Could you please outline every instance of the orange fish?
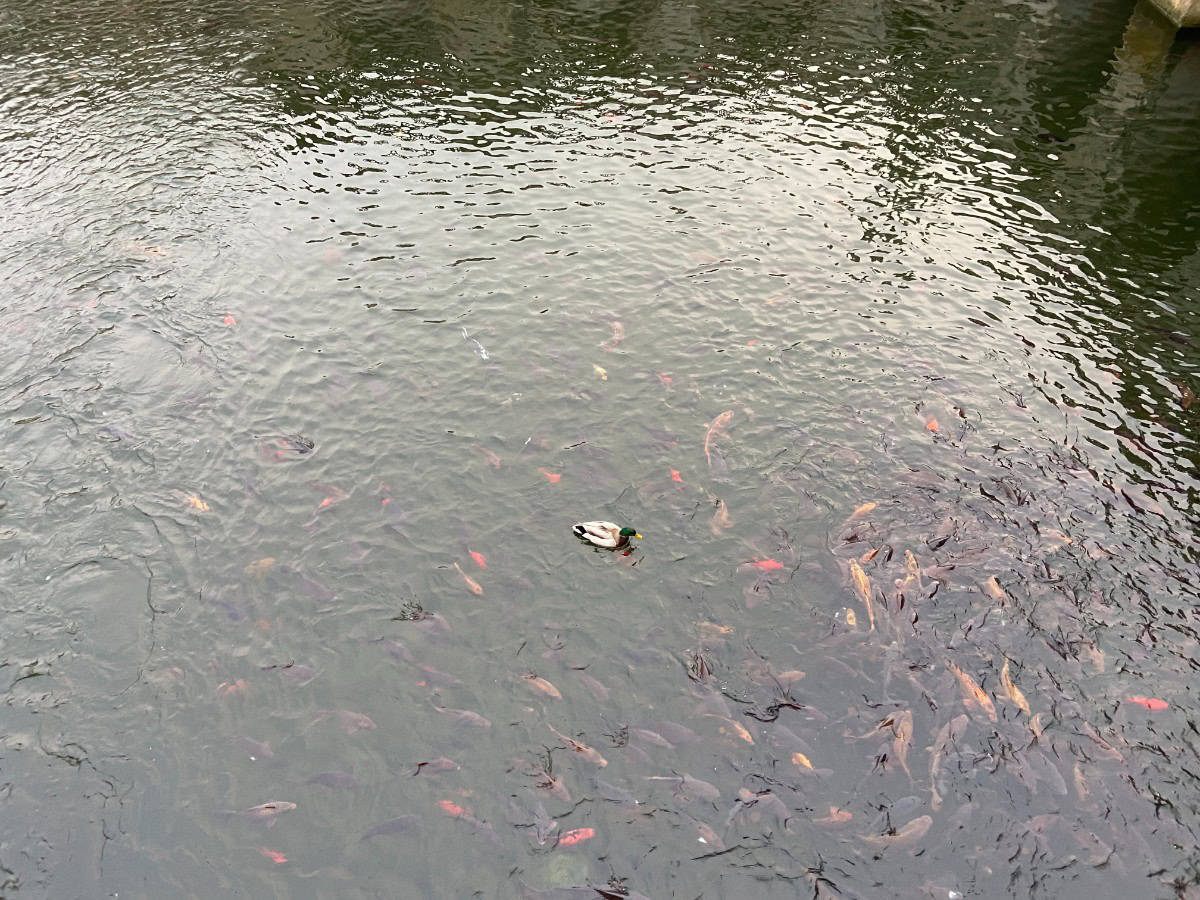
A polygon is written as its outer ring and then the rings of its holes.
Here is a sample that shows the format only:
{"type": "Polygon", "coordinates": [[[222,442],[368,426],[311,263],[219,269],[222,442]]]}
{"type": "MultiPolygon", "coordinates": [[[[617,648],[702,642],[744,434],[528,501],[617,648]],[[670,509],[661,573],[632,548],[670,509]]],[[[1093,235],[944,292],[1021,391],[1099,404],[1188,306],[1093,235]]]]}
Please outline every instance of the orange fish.
{"type": "Polygon", "coordinates": [[[1169,702],[1160,699],[1131,696],[1126,699],[1132,703],[1140,705],[1151,711],[1159,711],[1169,708],[1169,702]]]}
{"type": "Polygon", "coordinates": [[[835,806],[829,806],[829,816],[813,819],[812,823],[822,825],[839,825],[850,821],[853,817],[852,813],[835,806]]]}
{"type": "Polygon", "coordinates": [[[596,835],[595,829],[590,827],[583,827],[568,831],[559,836],[557,844],[561,846],[571,846],[590,839],[596,835]]]}
{"type": "Polygon", "coordinates": [[[539,468],[538,471],[552,484],[556,484],[561,481],[562,475],[558,473],[551,472],[545,468],[539,468]]]}
{"type": "Polygon", "coordinates": [[[750,566],[764,572],[777,571],[785,568],[784,564],[778,561],[771,559],[765,559],[749,562],[750,566]]]}
{"type": "Polygon", "coordinates": [[[607,766],[607,760],[597,751],[593,748],[572,739],[563,734],[547,723],[547,726],[552,733],[566,744],[568,748],[599,767],[603,767],[607,766]]]}
{"type": "MultiPolygon", "coordinates": [[[[755,742],[750,732],[743,726],[739,723],[727,717],[712,713],[703,713],[702,716],[713,718],[728,725],[733,732],[742,740],[750,744],[754,744],[755,742]]],[[[718,730],[723,734],[727,730],[721,726],[718,730]]]]}
{"type": "Polygon", "coordinates": [[[683,480],[679,471],[672,468],[670,473],[672,480],[678,483],[682,483],[682,479],[683,480]]]}
{"type": "Polygon", "coordinates": [[[288,862],[288,858],[281,852],[273,850],[263,847],[258,850],[261,854],[269,859],[274,863],[281,864],[288,862]]]}
{"type": "Polygon", "coordinates": [[[480,569],[487,569],[487,564],[486,557],[481,553],[472,550],[468,550],[469,554],[480,569]]]}
{"type": "Polygon", "coordinates": [[[940,430],[939,425],[936,418],[931,418],[926,422],[925,427],[927,431],[933,432],[937,432],[940,430]]]}
{"type": "Polygon", "coordinates": [[[727,410],[716,417],[708,426],[703,444],[706,460],[711,468],[711,453],[710,448],[713,437],[720,433],[724,433],[726,427],[731,420],[734,414],[732,410],[727,410]]]}
{"type": "Polygon", "coordinates": [[[484,592],[482,586],[475,580],[465,574],[457,562],[454,562],[453,565],[460,575],[469,590],[474,594],[478,596],[482,596],[484,592]]]}

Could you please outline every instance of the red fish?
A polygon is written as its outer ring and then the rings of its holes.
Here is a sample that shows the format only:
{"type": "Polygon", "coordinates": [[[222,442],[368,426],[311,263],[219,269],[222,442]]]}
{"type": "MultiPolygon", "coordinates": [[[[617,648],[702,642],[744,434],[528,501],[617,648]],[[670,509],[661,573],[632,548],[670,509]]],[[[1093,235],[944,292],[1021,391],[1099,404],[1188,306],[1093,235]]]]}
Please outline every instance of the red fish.
{"type": "Polygon", "coordinates": [[[1151,711],[1159,711],[1169,708],[1169,702],[1155,698],[1148,698],[1135,696],[1131,696],[1126,699],[1132,703],[1140,705],[1151,711]]]}
{"type": "Polygon", "coordinates": [[[539,468],[538,471],[552,484],[560,483],[562,476],[561,474],[552,472],[544,468],[539,468]]]}
{"type": "Polygon", "coordinates": [[[237,325],[235,317],[231,314],[227,314],[223,320],[223,324],[231,327],[237,325]]]}
{"type": "Polygon", "coordinates": [[[259,849],[259,852],[276,864],[282,864],[288,862],[288,858],[281,852],[263,847],[259,849]]]}
{"type": "Polygon", "coordinates": [[[571,846],[590,839],[596,835],[595,829],[590,827],[583,827],[568,831],[560,835],[557,844],[561,846],[571,846]]]}
{"type": "Polygon", "coordinates": [[[778,561],[771,559],[765,559],[761,560],[756,560],[749,563],[750,566],[764,572],[775,571],[785,568],[784,564],[778,561]]]}
{"type": "Polygon", "coordinates": [[[678,483],[682,483],[682,478],[680,473],[678,470],[672,469],[671,472],[671,476],[672,480],[678,483]]]}
{"type": "Polygon", "coordinates": [[[480,569],[487,569],[487,561],[485,555],[476,551],[468,550],[469,554],[480,569]]]}

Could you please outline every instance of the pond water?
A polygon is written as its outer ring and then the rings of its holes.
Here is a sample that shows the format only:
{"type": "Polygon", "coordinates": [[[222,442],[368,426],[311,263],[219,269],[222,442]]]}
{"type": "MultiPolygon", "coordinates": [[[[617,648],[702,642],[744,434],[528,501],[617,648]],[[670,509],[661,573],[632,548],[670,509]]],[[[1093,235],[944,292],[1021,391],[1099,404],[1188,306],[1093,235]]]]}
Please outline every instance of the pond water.
{"type": "Polygon", "coordinates": [[[0,266],[0,440],[0,675],[0,894],[16,897],[1110,898],[1200,896],[1200,727],[1196,726],[1200,343],[1200,43],[1123,2],[691,3],[76,2],[12,0],[0,12],[0,266]],[[625,552],[593,549],[570,532],[583,519],[609,519],[643,533],[625,552]]]}

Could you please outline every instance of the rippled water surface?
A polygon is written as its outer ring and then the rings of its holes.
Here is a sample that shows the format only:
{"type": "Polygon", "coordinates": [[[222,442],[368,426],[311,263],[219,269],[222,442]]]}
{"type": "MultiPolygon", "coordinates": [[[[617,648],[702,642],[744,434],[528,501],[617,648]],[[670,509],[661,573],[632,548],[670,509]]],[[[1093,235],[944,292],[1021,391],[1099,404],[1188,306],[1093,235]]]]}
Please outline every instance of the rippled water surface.
{"type": "Polygon", "coordinates": [[[1200,44],[1122,2],[730,3],[33,2],[12,0],[0,12],[0,330],[0,687],[0,894],[7,897],[1104,898],[1200,896],[1200,730],[1196,692],[1200,234],[1200,44]],[[627,554],[590,549],[569,532],[579,519],[611,519],[645,534],[627,554]]]}

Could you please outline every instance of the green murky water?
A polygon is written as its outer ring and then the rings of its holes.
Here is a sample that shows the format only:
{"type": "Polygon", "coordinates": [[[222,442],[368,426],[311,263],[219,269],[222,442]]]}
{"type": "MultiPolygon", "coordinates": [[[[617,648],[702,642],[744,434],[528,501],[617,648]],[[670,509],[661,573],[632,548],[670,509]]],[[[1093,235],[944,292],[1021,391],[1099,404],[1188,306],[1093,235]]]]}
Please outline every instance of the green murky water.
{"type": "Polygon", "coordinates": [[[508,4],[9,3],[0,14],[0,272],[0,589],[5,625],[0,640],[0,894],[13,897],[1088,897],[1192,897],[1200,878],[1196,652],[1200,225],[1200,45],[1123,3],[964,3],[508,4]],[[592,550],[571,537],[570,523],[596,517],[634,525],[646,535],[628,556],[592,550]]]}

